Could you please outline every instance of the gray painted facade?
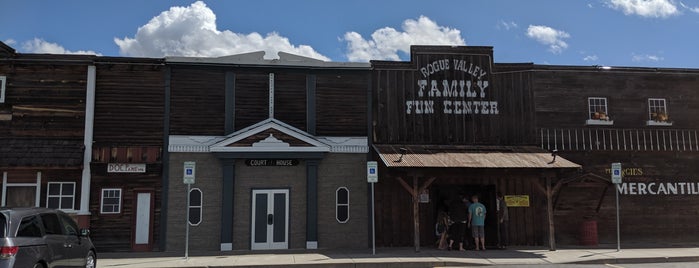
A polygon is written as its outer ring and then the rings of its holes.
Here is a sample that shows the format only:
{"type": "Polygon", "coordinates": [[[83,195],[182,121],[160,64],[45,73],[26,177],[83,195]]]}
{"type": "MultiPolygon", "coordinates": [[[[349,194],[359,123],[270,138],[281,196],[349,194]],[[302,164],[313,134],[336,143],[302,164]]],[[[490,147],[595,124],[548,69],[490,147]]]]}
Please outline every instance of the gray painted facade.
{"type": "Polygon", "coordinates": [[[307,161],[317,162],[317,234],[318,248],[366,248],[368,244],[367,215],[367,188],[365,169],[366,155],[357,153],[328,153],[320,160],[300,160],[298,165],[281,167],[267,166],[247,166],[244,159],[221,160],[211,153],[171,153],[170,156],[168,213],[166,251],[184,251],[186,187],[182,181],[183,161],[196,161],[196,183],[191,187],[201,189],[203,196],[203,219],[201,225],[190,227],[190,251],[218,251],[222,242],[221,234],[226,232],[226,228],[232,231],[232,250],[251,250],[251,223],[252,189],[289,189],[289,226],[288,249],[307,249],[307,188],[307,161]],[[222,193],[226,191],[223,187],[224,161],[235,161],[234,172],[234,186],[232,226],[221,226],[223,202],[222,193]],[[350,193],[350,219],[345,223],[338,223],[335,214],[335,194],[338,187],[347,187],[350,193]]]}

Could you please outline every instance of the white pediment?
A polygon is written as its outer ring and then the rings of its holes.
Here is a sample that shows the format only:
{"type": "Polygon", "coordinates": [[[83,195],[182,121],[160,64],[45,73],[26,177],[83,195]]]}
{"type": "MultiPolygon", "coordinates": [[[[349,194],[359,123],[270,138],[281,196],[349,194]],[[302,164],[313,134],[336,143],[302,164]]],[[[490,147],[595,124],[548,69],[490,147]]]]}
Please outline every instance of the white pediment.
{"type": "Polygon", "coordinates": [[[235,132],[227,136],[222,140],[210,146],[208,151],[215,152],[330,152],[330,146],[322,142],[313,136],[301,130],[275,119],[267,119],[244,129],[235,132]],[[244,140],[269,130],[273,130],[295,141],[291,143],[282,140],[282,137],[278,137],[271,133],[267,136],[253,142],[250,145],[238,143],[244,140]]]}

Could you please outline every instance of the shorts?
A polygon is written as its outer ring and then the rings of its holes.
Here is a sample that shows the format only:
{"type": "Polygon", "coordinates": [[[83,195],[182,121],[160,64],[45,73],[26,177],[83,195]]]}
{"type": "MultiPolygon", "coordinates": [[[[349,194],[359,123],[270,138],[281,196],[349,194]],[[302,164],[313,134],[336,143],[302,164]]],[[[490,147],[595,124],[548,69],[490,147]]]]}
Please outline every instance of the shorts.
{"type": "Polygon", "coordinates": [[[482,226],[472,225],[471,228],[473,238],[485,238],[485,235],[484,226],[482,226]]]}

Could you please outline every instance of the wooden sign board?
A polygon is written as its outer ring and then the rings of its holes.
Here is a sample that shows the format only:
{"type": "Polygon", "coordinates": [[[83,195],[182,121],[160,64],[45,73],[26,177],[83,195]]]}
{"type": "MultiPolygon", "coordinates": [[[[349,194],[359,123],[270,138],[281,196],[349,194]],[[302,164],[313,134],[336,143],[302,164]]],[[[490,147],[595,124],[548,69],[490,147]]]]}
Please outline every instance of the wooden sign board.
{"type": "Polygon", "coordinates": [[[530,206],[530,202],[529,195],[505,195],[504,198],[506,203],[508,207],[528,207],[530,206]]]}

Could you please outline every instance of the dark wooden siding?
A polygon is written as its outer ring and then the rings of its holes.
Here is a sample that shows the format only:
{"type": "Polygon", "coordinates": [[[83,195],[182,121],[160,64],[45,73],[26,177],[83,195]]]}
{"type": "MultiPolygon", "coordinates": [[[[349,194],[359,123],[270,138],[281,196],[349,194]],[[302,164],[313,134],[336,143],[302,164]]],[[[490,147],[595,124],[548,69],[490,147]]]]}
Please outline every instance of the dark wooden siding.
{"type": "Polygon", "coordinates": [[[669,116],[674,128],[699,128],[699,121],[694,119],[699,112],[699,96],[696,92],[699,82],[699,72],[682,72],[638,70],[636,71],[597,70],[581,67],[582,68],[552,69],[540,70],[534,73],[533,80],[535,91],[537,126],[561,128],[585,126],[585,121],[589,118],[588,111],[588,97],[606,97],[609,115],[614,122],[613,128],[637,128],[644,127],[648,117],[648,98],[665,98],[669,116]]]}
{"type": "Polygon", "coordinates": [[[370,77],[367,73],[334,73],[332,74],[318,74],[316,80],[316,134],[320,136],[367,136],[367,89],[370,77]]]}
{"type": "Polygon", "coordinates": [[[236,73],[235,110],[235,130],[239,130],[269,118],[269,72],[257,73],[247,73],[236,73]]]}
{"type": "Polygon", "coordinates": [[[373,123],[376,130],[372,133],[374,143],[397,144],[486,144],[509,145],[534,144],[534,121],[530,74],[525,71],[512,71],[508,69],[501,73],[492,68],[492,49],[479,47],[442,48],[438,51],[430,47],[412,47],[411,62],[373,62],[373,123]],[[438,69],[434,72],[422,69],[433,66],[438,69]],[[431,88],[438,92],[432,95],[431,88]]]}
{"type": "MultiPolygon", "coordinates": [[[[686,190],[684,194],[678,190],[678,194],[620,194],[620,207],[621,239],[629,243],[653,243],[659,241],[670,243],[693,243],[699,239],[699,235],[696,231],[697,214],[699,186],[699,168],[696,164],[699,159],[699,154],[695,152],[684,153],[668,152],[570,152],[561,155],[567,159],[583,164],[584,170],[606,178],[610,176],[605,170],[611,168],[611,162],[621,162],[623,169],[630,169],[622,180],[627,183],[664,183],[694,183],[695,193],[689,194],[686,190]]],[[[584,220],[596,220],[600,243],[616,243],[616,218],[614,185],[605,190],[604,185],[572,183],[563,187],[557,198],[555,209],[555,221],[559,243],[577,244],[581,225],[584,220]],[[596,212],[596,207],[601,198],[601,208],[596,212]]]]}
{"type": "Polygon", "coordinates": [[[274,117],[298,129],[306,131],[306,109],[307,105],[306,98],[306,75],[302,73],[288,73],[278,72],[275,73],[274,112],[274,117]]]}
{"type": "Polygon", "coordinates": [[[153,191],[152,201],[155,205],[154,211],[151,211],[153,218],[153,233],[154,245],[157,249],[161,219],[160,215],[161,211],[160,204],[162,196],[161,187],[161,176],[162,164],[146,164],[147,173],[139,174],[107,173],[107,163],[94,163],[90,166],[93,171],[91,190],[90,210],[92,214],[90,219],[91,231],[91,237],[96,247],[105,252],[114,251],[131,251],[132,234],[135,230],[135,215],[136,206],[135,191],[153,191]],[[117,214],[101,214],[100,201],[103,188],[117,188],[122,190],[121,213],[117,214]]]}
{"type": "Polygon", "coordinates": [[[119,145],[123,146],[132,145],[163,145],[164,87],[164,78],[163,67],[159,64],[134,64],[99,64],[97,70],[97,77],[95,103],[95,118],[94,141],[97,146],[119,145]]]}
{"type": "Polygon", "coordinates": [[[0,137],[29,137],[82,137],[84,124],[85,99],[87,72],[87,64],[61,64],[57,59],[57,63],[49,63],[35,62],[29,63],[17,62],[0,64],[0,75],[7,76],[5,102],[0,105],[0,137]]]}
{"type": "Polygon", "coordinates": [[[170,135],[224,135],[225,108],[225,71],[221,69],[200,67],[200,68],[185,66],[181,66],[173,65],[171,73],[171,106],[170,135]]]}

